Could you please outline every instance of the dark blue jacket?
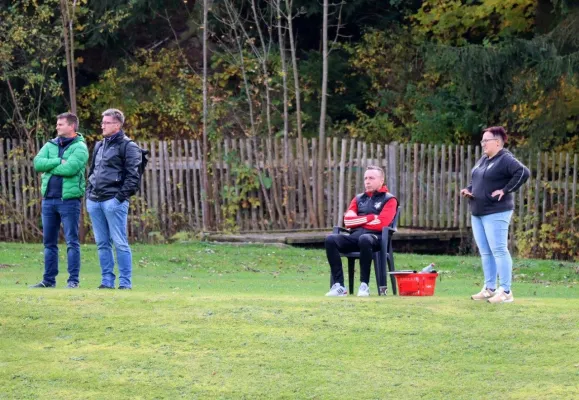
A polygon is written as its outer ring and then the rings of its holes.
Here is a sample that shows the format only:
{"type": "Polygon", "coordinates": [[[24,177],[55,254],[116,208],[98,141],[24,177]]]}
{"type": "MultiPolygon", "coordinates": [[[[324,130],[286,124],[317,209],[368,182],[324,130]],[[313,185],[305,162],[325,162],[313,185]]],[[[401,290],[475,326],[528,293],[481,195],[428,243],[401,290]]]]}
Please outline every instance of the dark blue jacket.
{"type": "Polygon", "coordinates": [[[512,210],[514,209],[514,199],[513,192],[515,191],[526,182],[530,175],[529,169],[516,159],[512,153],[505,149],[501,149],[495,156],[490,159],[484,154],[471,171],[471,182],[467,189],[473,194],[474,198],[470,198],[470,203],[471,211],[473,216],[480,216],[512,210]],[[492,197],[490,194],[496,190],[503,190],[505,194],[499,202],[499,196],[492,197]]]}

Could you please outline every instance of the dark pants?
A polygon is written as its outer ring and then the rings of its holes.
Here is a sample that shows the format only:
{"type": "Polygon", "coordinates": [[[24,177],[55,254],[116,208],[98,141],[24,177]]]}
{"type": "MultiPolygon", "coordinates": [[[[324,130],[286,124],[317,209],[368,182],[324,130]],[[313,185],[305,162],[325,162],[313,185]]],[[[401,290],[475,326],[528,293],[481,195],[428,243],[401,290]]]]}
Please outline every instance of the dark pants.
{"type": "Polygon", "coordinates": [[[366,233],[364,230],[360,229],[349,235],[339,234],[332,234],[327,237],[325,241],[325,247],[327,256],[334,282],[337,282],[344,286],[344,279],[343,270],[340,253],[360,252],[360,281],[368,284],[369,282],[373,252],[380,248],[380,244],[381,234],[366,233]]]}
{"type": "Polygon", "coordinates": [[[80,199],[71,199],[67,200],[55,199],[44,199],[42,202],[42,212],[43,234],[45,269],[43,278],[43,282],[52,285],[56,284],[56,277],[58,274],[58,241],[61,221],[64,229],[64,234],[67,245],[67,256],[69,277],[68,282],[79,282],[80,260],[79,229],[79,224],[81,203],[80,199]]]}

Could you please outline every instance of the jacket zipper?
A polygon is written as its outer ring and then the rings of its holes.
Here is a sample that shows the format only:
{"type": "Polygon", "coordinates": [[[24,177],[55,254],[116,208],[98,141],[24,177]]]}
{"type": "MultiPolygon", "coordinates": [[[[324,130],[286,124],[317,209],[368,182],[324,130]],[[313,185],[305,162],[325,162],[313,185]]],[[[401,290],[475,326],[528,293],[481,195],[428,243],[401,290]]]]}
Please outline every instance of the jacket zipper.
{"type": "MultiPolygon", "coordinates": [[[[68,147],[69,147],[77,141],[78,137],[78,136],[67,146],[68,147]]],[[[49,142],[58,147],[58,144],[56,144],[51,141],[49,141],[49,142]]],[[[64,201],[64,197],[62,193],[61,197],[61,201],[64,201]]],[[[60,161],[61,159],[61,165],[62,163],[62,156],[59,156],[60,161]]],[[[80,190],[80,185],[81,187],[80,180],[79,181],[79,192],[80,190]]],[[[63,150],[63,154],[64,156],[64,152],[63,150]]],[[[64,181],[63,184],[64,186],[64,181]]],[[[66,152],[66,149],[65,150],[66,152]]],[[[60,154],[60,151],[59,152],[60,154]]]]}
{"type": "MultiPolygon", "coordinates": [[[[107,143],[106,139],[103,139],[103,143],[100,149],[101,153],[101,162],[99,163],[98,170],[96,166],[95,167],[95,171],[92,173],[96,174],[95,179],[95,184],[93,188],[94,192],[98,186],[98,171],[99,173],[102,165],[102,159],[104,155],[104,153],[106,149],[107,143]]],[[[97,192],[96,195],[97,199],[99,198],[99,194],[97,192]]],[[[98,151],[96,155],[95,153],[95,157],[98,157],[98,151]]],[[[95,163],[96,165],[96,161],[95,159],[95,163]]]]}

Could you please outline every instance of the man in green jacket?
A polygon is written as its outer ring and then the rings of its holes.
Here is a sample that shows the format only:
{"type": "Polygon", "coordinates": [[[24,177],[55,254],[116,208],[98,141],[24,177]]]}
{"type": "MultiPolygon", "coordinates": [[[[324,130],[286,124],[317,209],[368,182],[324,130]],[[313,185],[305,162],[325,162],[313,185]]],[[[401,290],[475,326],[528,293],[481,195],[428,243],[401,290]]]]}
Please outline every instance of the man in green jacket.
{"type": "Polygon", "coordinates": [[[52,288],[56,286],[56,277],[58,273],[58,240],[61,222],[64,229],[64,235],[67,243],[68,279],[67,288],[77,288],[79,284],[80,260],[79,225],[81,206],[81,200],[85,191],[85,168],[89,157],[84,138],[76,131],[78,127],[78,117],[71,113],[64,113],[57,116],[57,137],[47,142],[41,149],[34,159],[34,167],[36,171],[42,173],[42,213],[44,256],[44,273],[43,280],[31,288],[52,288]]]}

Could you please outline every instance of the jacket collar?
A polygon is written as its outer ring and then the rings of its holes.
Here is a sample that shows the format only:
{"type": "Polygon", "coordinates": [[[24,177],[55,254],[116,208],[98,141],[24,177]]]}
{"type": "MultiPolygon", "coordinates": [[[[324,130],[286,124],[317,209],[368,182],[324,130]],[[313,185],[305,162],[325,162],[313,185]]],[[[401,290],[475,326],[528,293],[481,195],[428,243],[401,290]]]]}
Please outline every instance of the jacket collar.
{"type": "Polygon", "coordinates": [[[502,148],[491,158],[489,158],[487,155],[487,159],[491,160],[491,159],[495,159],[499,157],[507,152],[507,150],[503,148],[502,148]]]}
{"type": "Polygon", "coordinates": [[[124,131],[121,129],[120,131],[109,137],[104,138],[105,142],[110,143],[120,138],[124,137],[124,131]]]}
{"type": "MultiPolygon", "coordinates": [[[[76,132],[76,135],[72,141],[73,142],[80,141],[84,141],[84,137],[83,136],[80,132],[76,132]]],[[[57,136],[49,141],[49,142],[54,144],[58,146],[60,143],[60,137],[57,136]]]]}
{"type": "Polygon", "coordinates": [[[386,185],[383,185],[382,187],[375,191],[371,192],[365,192],[366,195],[370,197],[371,197],[375,194],[382,193],[387,193],[388,191],[388,189],[386,185]]]}
{"type": "Polygon", "coordinates": [[[63,137],[59,137],[58,139],[58,143],[61,147],[65,147],[69,144],[76,140],[76,136],[68,138],[63,137]]]}

